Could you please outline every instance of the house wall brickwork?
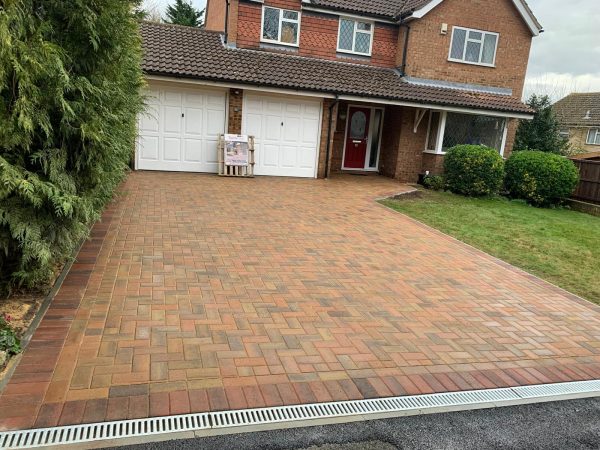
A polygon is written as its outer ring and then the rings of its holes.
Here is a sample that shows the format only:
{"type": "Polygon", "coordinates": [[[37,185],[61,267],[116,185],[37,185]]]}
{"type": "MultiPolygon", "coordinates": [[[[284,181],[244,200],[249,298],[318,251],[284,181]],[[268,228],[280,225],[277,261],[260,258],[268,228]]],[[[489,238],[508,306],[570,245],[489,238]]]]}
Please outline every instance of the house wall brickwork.
{"type": "MultiPolygon", "coordinates": [[[[586,152],[600,152],[600,145],[595,145],[587,144],[587,140],[588,134],[590,127],[573,127],[569,129],[569,142],[574,149],[579,150],[583,150],[586,152]]],[[[598,128],[597,126],[592,128],[598,128]]]]}
{"type": "MultiPolygon", "coordinates": [[[[521,97],[529,58],[532,34],[511,0],[445,0],[421,19],[409,22],[410,28],[406,73],[414,77],[509,88],[513,90],[513,96],[521,97]],[[448,61],[453,26],[458,26],[500,33],[495,68],[448,61]],[[448,31],[446,35],[441,34],[441,28],[444,23],[448,25],[448,31]]],[[[400,66],[404,45],[404,35],[406,31],[401,29],[398,44],[397,62],[400,66]]]]}
{"type": "Polygon", "coordinates": [[[228,99],[228,113],[229,117],[228,122],[228,133],[233,134],[241,134],[242,125],[243,101],[243,90],[239,89],[230,89],[228,99]]]}
{"type": "Polygon", "coordinates": [[[324,99],[323,104],[321,130],[321,134],[319,144],[319,153],[317,175],[318,178],[324,178],[334,171],[332,170],[333,148],[335,126],[338,116],[338,105],[334,99],[324,99]],[[329,156],[329,173],[326,173],[327,147],[328,137],[330,149],[329,156]],[[331,134],[328,136],[328,132],[330,120],[332,125],[331,130],[331,134]]]}
{"type": "MultiPolygon", "coordinates": [[[[362,63],[385,67],[395,67],[396,48],[398,37],[398,30],[396,26],[377,23],[375,27],[373,41],[373,48],[371,58],[347,54],[337,53],[337,43],[339,19],[337,15],[321,14],[303,11],[301,15],[301,21],[299,47],[283,46],[278,46],[267,43],[261,44],[262,4],[242,0],[239,4],[239,16],[236,43],[237,47],[254,49],[263,48],[273,51],[296,54],[302,56],[356,63],[362,63]]],[[[298,0],[265,0],[264,5],[300,11],[302,3],[298,0]]]]}
{"type": "Polygon", "coordinates": [[[400,133],[398,147],[398,154],[395,174],[395,178],[402,182],[413,183],[418,181],[418,175],[422,172],[423,158],[427,134],[427,128],[426,123],[422,121],[415,134],[414,129],[414,108],[404,108],[401,118],[400,125],[400,133]]]}
{"type": "Polygon", "coordinates": [[[393,178],[396,176],[396,172],[398,157],[399,143],[401,128],[401,123],[403,111],[403,107],[393,106],[386,106],[384,114],[384,121],[379,163],[379,174],[393,178]]]}
{"type": "Polygon", "coordinates": [[[205,19],[204,26],[206,30],[215,31],[224,31],[225,27],[226,4],[226,0],[209,0],[206,7],[205,14],[205,19]]]}

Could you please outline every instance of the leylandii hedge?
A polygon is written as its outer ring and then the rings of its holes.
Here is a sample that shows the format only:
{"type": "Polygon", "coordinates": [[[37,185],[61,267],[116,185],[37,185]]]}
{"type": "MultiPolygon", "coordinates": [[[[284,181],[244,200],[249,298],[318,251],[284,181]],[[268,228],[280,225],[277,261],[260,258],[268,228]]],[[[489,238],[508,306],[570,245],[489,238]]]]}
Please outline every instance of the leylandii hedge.
{"type": "Polygon", "coordinates": [[[576,188],[579,178],[578,170],[572,161],[560,155],[538,151],[518,151],[513,153],[506,162],[505,171],[506,169],[505,185],[511,197],[523,199],[536,206],[548,206],[559,203],[570,196],[576,188]]]}
{"type": "Polygon", "coordinates": [[[18,284],[34,286],[49,280],[57,264],[66,257],[86,234],[90,223],[95,220],[123,177],[134,147],[136,132],[136,117],[142,106],[140,91],[143,81],[140,65],[141,47],[138,31],[132,12],[139,2],[134,0],[8,0],[0,3],[0,291],[18,284]]]}
{"type": "Polygon", "coordinates": [[[458,145],[448,150],[444,160],[445,179],[448,187],[452,192],[469,196],[483,196],[497,194],[502,186],[504,171],[504,162],[497,150],[485,146],[473,145],[458,145]]]}

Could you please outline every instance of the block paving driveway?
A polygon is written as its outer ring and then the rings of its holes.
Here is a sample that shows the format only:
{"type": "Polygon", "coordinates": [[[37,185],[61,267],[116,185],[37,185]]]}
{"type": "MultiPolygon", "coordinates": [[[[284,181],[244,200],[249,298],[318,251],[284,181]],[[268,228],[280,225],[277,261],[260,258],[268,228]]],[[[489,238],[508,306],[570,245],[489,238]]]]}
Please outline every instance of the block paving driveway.
{"type": "Polygon", "coordinates": [[[87,241],[0,398],[0,429],[30,428],[206,411],[487,388],[600,378],[600,311],[596,307],[374,202],[376,198],[408,189],[386,178],[346,176],[325,180],[258,178],[252,180],[190,174],[135,172],[123,184],[120,197],[111,204],[87,241]]]}

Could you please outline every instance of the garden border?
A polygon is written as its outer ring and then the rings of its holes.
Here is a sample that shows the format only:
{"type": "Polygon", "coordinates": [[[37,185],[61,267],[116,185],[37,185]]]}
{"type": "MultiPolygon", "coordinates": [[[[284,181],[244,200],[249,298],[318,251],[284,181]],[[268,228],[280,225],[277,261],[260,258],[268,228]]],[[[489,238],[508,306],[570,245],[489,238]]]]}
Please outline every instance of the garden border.
{"type": "Polygon", "coordinates": [[[48,294],[44,298],[38,309],[35,313],[34,318],[21,338],[21,345],[22,349],[20,353],[9,360],[6,370],[0,381],[0,394],[9,382],[17,367],[28,345],[55,297],[61,287],[77,257],[83,245],[89,237],[89,235],[81,240],[65,263],[48,294]]]}

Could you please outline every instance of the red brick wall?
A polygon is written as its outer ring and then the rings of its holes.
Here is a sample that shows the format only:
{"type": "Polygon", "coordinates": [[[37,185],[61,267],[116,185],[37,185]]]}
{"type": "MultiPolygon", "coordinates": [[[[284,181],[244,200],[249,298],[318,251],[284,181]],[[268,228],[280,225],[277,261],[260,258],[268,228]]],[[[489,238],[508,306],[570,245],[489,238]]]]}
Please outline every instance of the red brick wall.
{"type": "MultiPolygon", "coordinates": [[[[521,97],[527,67],[532,37],[531,33],[511,0],[446,0],[431,11],[423,18],[409,23],[411,28],[409,41],[406,73],[411,76],[425,78],[512,88],[514,97],[521,97]],[[452,62],[448,60],[453,25],[500,33],[495,68],[452,62]],[[441,27],[443,23],[448,24],[448,35],[441,35],[441,27]]],[[[404,29],[400,32],[397,60],[400,65],[404,43],[404,29]]]]}
{"type": "Polygon", "coordinates": [[[403,107],[394,106],[387,106],[385,109],[383,131],[380,154],[379,167],[379,173],[385,176],[395,178],[398,158],[398,147],[400,136],[403,107]]]}
{"type": "Polygon", "coordinates": [[[229,94],[228,109],[229,107],[228,129],[228,133],[233,134],[241,134],[242,122],[243,90],[239,89],[230,89],[229,94]]]}
{"type": "MultiPolygon", "coordinates": [[[[372,54],[371,58],[355,57],[348,55],[337,54],[338,16],[318,14],[304,11],[301,16],[299,48],[282,46],[282,51],[290,50],[301,56],[316,57],[325,59],[363,63],[386,67],[394,67],[395,63],[398,34],[397,27],[378,23],[375,27],[372,54]]],[[[236,43],[239,48],[260,48],[260,42],[262,11],[262,4],[241,1],[239,5],[237,38],[236,43]]],[[[265,0],[265,5],[300,11],[300,0],[265,0]]]]}
{"type": "Polygon", "coordinates": [[[400,136],[398,146],[398,155],[395,176],[399,181],[411,183],[418,181],[418,176],[422,169],[423,155],[427,134],[427,126],[425,121],[422,121],[418,128],[417,133],[414,133],[414,108],[404,108],[400,123],[400,136]]]}
{"type": "Polygon", "coordinates": [[[225,22],[226,0],[208,0],[205,13],[205,29],[212,31],[224,31],[225,26],[225,22]]]}
{"type": "Polygon", "coordinates": [[[334,99],[323,99],[323,107],[321,129],[321,134],[319,148],[319,157],[317,175],[318,178],[323,178],[327,176],[326,171],[327,149],[328,129],[331,118],[333,117],[330,139],[329,143],[330,147],[329,162],[329,173],[333,172],[331,165],[332,164],[334,135],[335,125],[338,115],[338,106],[336,103],[330,111],[330,107],[334,104],[334,99]]]}

